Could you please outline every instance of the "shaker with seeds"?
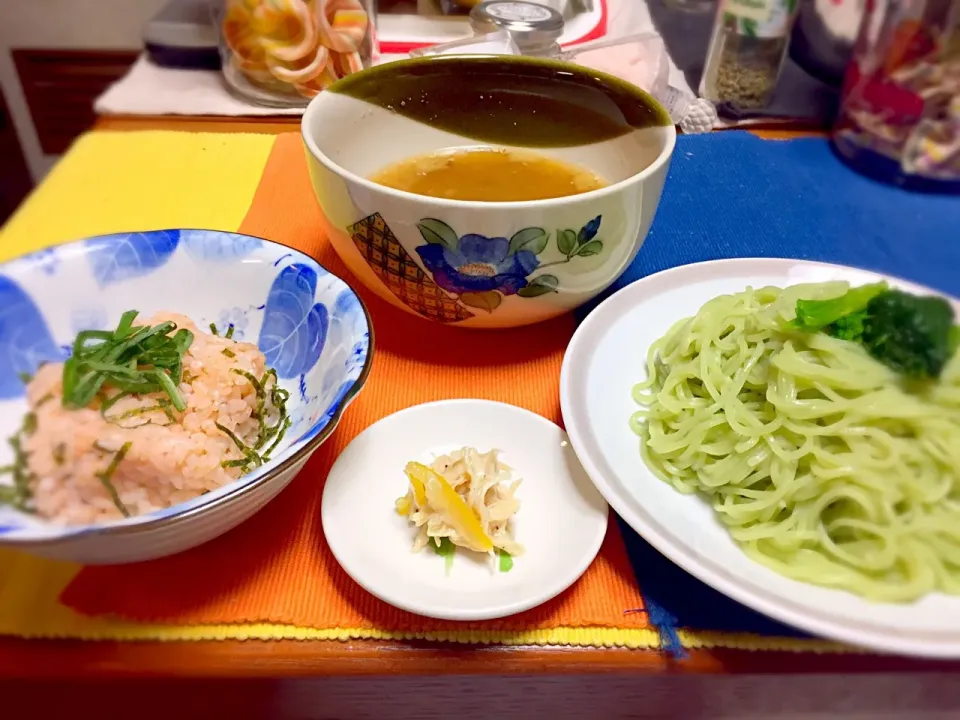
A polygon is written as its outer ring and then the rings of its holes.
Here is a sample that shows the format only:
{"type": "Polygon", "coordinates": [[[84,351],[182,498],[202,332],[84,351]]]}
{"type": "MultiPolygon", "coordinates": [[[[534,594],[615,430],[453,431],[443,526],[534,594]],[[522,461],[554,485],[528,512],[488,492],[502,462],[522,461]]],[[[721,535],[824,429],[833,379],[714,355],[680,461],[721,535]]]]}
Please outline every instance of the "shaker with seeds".
{"type": "Polygon", "coordinates": [[[791,30],[800,0],[720,0],[699,93],[722,109],[737,114],[765,108],[770,104],[787,52],[791,30]]]}

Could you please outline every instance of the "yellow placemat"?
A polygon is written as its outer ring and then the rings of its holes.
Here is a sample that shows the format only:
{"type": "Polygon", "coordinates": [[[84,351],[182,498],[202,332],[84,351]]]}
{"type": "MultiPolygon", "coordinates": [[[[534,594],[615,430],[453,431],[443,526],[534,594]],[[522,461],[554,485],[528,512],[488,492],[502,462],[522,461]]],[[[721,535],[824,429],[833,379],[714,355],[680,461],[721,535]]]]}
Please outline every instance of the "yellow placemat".
{"type": "Polygon", "coordinates": [[[0,261],[65,241],[112,232],[180,227],[236,231],[247,212],[275,138],[271,135],[187,133],[152,131],[144,132],[93,132],[81,137],[0,231],[0,261]]]}

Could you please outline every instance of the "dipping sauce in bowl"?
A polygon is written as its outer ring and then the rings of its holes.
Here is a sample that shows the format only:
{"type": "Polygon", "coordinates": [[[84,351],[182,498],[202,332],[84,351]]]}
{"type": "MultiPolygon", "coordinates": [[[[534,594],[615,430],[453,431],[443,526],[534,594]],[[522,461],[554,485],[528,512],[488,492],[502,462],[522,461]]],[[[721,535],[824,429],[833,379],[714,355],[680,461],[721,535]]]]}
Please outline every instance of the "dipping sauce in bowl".
{"type": "Polygon", "coordinates": [[[391,164],[370,176],[373,182],[388,187],[420,195],[456,200],[494,202],[503,202],[548,199],[580,194],[601,188],[609,184],[589,169],[526,150],[482,147],[444,151],[414,157],[391,164]]]}
{"type": "Polygon", "coordinates": [[[322,212],[323,230],[350,270],[389,303],[428,319],[470,327],[510,327],[541,321],[573,309],[596,296],[630,264],[644,240],[658,204],[675,140],[675,130],[665,110],[644,91],[605,73],[563,62],[512,56],[436,56],[388,63],[343,79],[313,101],[304,115],[302,131],[312,183],[322,212]]]}

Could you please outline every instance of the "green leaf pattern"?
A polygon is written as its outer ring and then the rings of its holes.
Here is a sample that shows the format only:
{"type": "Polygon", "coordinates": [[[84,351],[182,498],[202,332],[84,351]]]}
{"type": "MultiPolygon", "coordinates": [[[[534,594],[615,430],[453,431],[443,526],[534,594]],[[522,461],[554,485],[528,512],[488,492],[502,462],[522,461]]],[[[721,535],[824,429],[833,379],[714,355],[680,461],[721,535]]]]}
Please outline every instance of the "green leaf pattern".
{"type": "Polygon", "coordinates": [[[557,230],[557,245],[560,252],[564,255],[569,257],[575,250],[577,243],[577,234],[575,231],[567,229],[568,230],[557,230]]]}
{"type": "Polygon", "coordinates": [[[510,241],[509,251],[511,255],[521,250],[527,250],[537,255],[544,251],[548,243],[549,235],[543,228],[535,227],[530,227],[519,231],[513,235],[510,241]]]}
{"type": "Polygon", "coordinates": [[[534,278],[526,287],[522,288],[517,292],[518,296],[526,298],[536,297],[557,291],[559,282],[555,275],[544,274],[534,278]]]}
{"type": "Polygon", "coordinates": [[[439,220],[431,218],[425,218],[420,221],[417,226],[423,239],[428,243],[444,245],[451,249],[456,249],[458,242],[458,237],[456,232],[447,224],[439,220]]]}
{"type": "Polygon", "coordinates": [[[603,248],[602,241],[594,239],[580,247],[576,254],[579,257],[583,257],[597,255],[601,252],[603,248]]]}

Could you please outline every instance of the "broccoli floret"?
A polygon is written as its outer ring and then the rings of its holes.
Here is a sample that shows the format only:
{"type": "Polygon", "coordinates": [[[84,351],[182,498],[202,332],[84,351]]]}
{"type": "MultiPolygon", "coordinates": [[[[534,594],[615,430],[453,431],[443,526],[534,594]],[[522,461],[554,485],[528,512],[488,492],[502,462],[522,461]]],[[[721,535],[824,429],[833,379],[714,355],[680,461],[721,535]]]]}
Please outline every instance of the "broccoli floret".
{"type": "Polygon", "coordinates": [[[954,325],[954,312],[949,302],[939,297],[916,296],[897,290],[891,290],[882,282],[851,289],[841,297],[825,301],[799,300],[796,307],[797,317],[788,327],[811,332],[820,331],[835,337],[860,344],[876,359],[902,375],[917,380],[938,378],[947,362],[960,347],[960,327],[954,325]]]}
{"type": "Polygon", "coordinates": [[[872,298],[868,304],[860,342],[874,358],[907,377],[918,379],[938,378],[951,355],[951,346],[956,336],[953,308],[944,298],[915,296],[898,290],[889,290],[872,298]]]}
{"type": "Polygon", "coordinates": [[[867,311],[864,309],[840,318],[835,322],[827,326],[824,330],[827,334],[837,338],[857,343],[861,342],[864,328],[864,321],[867,316],[867,311]]]}
{"type": "Polygon", "coordinates": [[[872,299],[887,290],[889,286],[884,282],[880,282],[849,289],[847,293],[837,298],[826,300],[798,300],[796,308],[797,318],[792,324],[796,329],[813,330],[820,330],[852,314],[865,310],[872,299]]]}

